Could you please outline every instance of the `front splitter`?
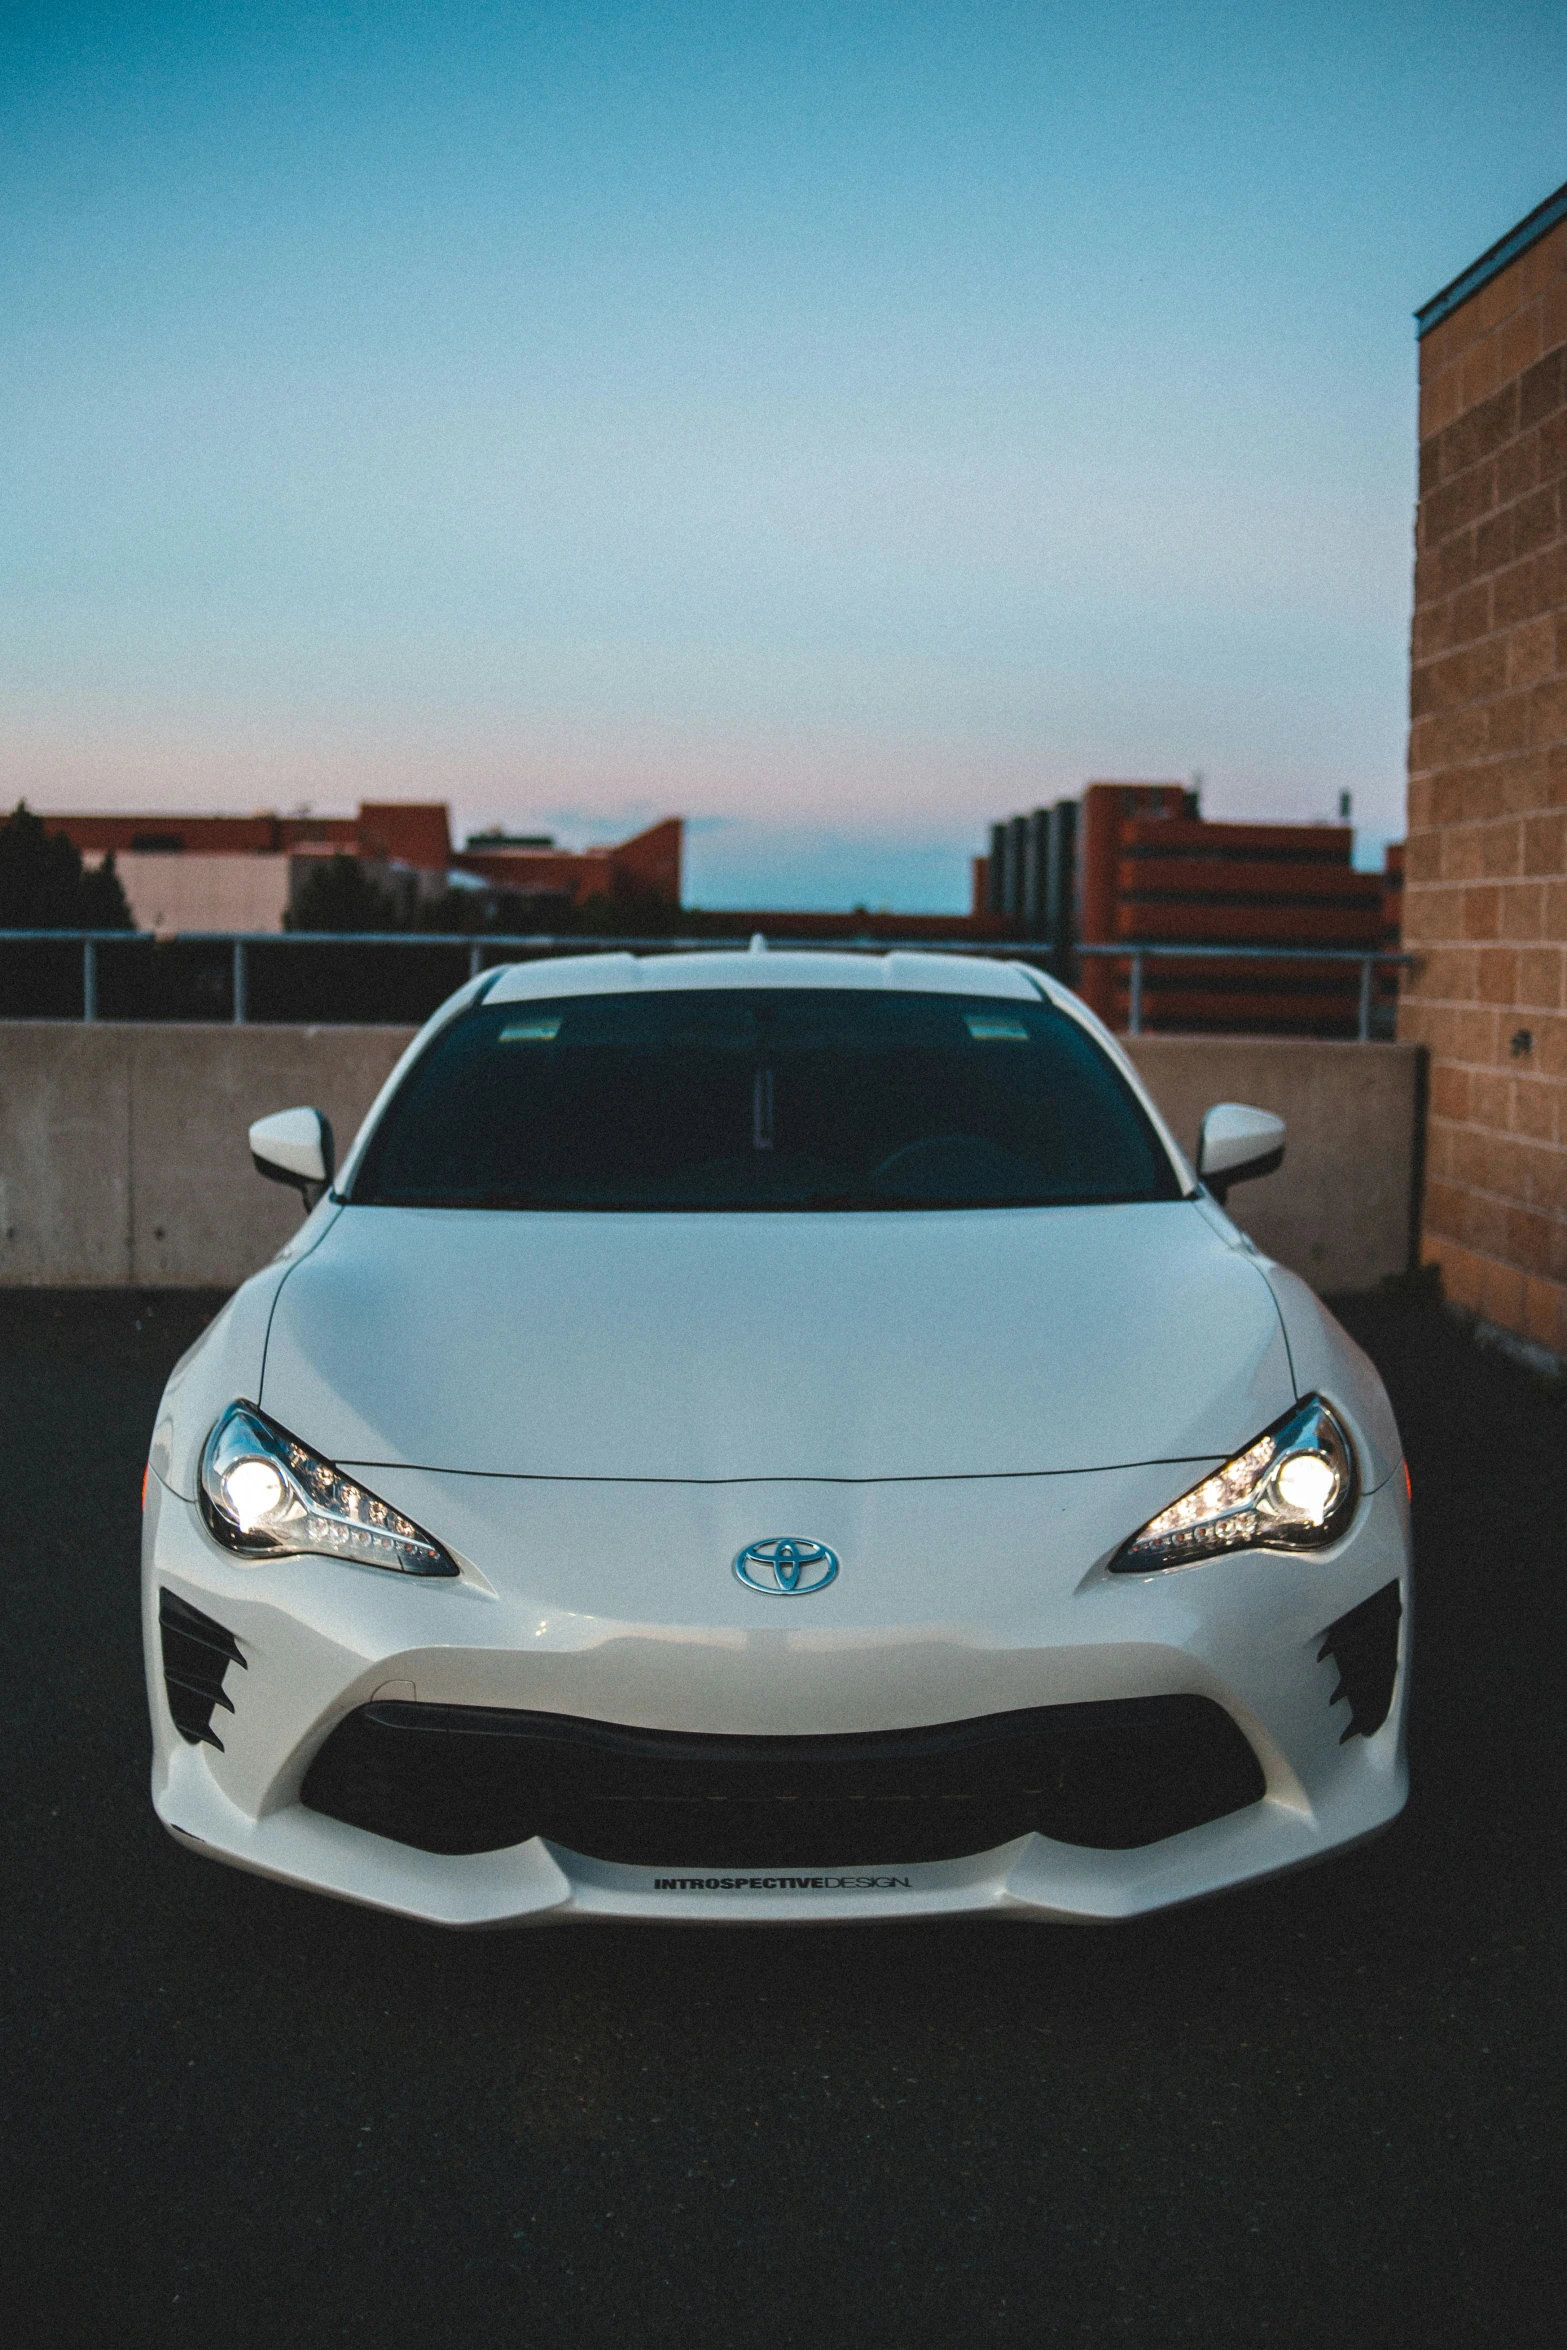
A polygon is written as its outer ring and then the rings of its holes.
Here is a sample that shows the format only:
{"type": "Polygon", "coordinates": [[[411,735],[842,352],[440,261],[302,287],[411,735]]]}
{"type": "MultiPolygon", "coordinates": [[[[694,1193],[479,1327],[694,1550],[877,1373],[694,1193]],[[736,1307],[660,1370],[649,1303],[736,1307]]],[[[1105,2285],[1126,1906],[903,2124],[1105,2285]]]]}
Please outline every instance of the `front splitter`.
{"type": "Polygon", "coordinates": [[[1311,1863],[1375,1833],[1398,1815],[1408,1790],[1402,1763],[1372,1740],[1360,1768],[1341,1780],[1330,1811],[1316,1812],[1268,1797],[1236,1814],[1132,1851],[1105,1852],[1026,1835],[988,1853],[949,1861],[816,1870],[645,1868],[596,1861],[535,1839],[500,1851],[458,1857],[428,1853],[335,1821],[295,1803],[252,1819],[224,1795],[196,1748],[177,1752],[153,1798],[163,1824],[190,1849],[256,1874],[419,1921],[467,1930],[599,1920],[671,1923],[789,1925],[985,1915],[1068,1923],[1108,1924],[1311,1863]]]}

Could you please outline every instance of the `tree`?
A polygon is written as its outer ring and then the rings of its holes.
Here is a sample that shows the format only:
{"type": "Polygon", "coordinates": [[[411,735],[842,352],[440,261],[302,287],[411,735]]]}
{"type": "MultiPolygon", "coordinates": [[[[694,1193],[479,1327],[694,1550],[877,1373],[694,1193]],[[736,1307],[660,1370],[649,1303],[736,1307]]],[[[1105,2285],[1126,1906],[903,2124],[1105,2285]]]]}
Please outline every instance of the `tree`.
{"type": "Polygon", "coordinates": [[[80,852],[65,834],[50,832],[44,822],[21,802],[0,828],[0,929],[132,929],[134,923],[110,852],[96,870],[84,871],[80,852]]]}
{"type": "Polygon", "coordinates": [[[287,928],[294,931],[381,932],[405,928],[397,901],[365,872],[358,859],[336,852],[328,859],[318,859],[304,880],[285,919],[287,928]]]}
{"type": "Polygon", "coordinates": [[[95,869],[83,869],[79,886],[80,928],[104,929],[134,929],[134,920],[117,872],[114,853],[109,850],[95,869]]]}

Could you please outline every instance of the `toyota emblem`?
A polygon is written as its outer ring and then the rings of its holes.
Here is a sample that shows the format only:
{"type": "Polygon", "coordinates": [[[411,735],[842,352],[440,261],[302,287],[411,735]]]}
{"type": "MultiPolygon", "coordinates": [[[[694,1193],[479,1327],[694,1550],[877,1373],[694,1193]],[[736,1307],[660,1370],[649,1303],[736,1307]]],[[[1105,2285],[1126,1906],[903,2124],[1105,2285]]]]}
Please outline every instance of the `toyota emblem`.
{"type": "Polygon", "coordinates": [[[765,1596],[804,1596],[826,1588],[839,1573],[839,1560],[833,1549],[818,1541],[795,1537],[776,1537],[750,1544],[737,1555],[732,1565],[735,1576],[744,1586],[765,1596]]]}

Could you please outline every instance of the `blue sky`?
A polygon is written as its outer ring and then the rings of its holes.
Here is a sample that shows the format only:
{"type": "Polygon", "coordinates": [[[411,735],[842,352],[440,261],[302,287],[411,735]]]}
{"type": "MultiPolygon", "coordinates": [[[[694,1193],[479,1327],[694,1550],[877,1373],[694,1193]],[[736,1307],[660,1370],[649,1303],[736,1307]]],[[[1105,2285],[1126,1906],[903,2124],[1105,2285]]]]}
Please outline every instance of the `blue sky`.
{"type": "Polygon", "coordinates": [[[1567,176],[1567,9],[1466,0],[1396,6],[740,5],[81,7],[53,0],[0,15],[0,791],[44,807],[350,807],[359,796],[445,796],[459,818],[607,839],[669,810],[693,818],[687,893],[697,903],[958,905],[987,820],[1103,776],[1202,777],[1209,814],[1310,818],[1349,788],[1369,840],[1401,830],[1416,373],[1411,311],[1567,176]]]}

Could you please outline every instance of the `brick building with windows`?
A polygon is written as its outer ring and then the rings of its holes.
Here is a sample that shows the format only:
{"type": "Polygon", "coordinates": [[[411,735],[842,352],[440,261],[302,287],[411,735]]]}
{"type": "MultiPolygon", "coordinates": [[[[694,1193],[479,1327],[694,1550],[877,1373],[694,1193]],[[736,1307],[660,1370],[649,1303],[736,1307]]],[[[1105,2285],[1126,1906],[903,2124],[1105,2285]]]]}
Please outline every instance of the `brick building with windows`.
{"type": "Polygon", "coordinates": [[[1567,187],[1562,188],[1419,311],[1420,443],[1403,942],[1418,958],[1400,1010],[1400,1035],[1429,1047],[1430,1089],[1422,1254],[1441,1267],[1449,1297],[1560,1359],[1567,1356],[1567,187]]]}
{"type": "MultiPolygon", "coordinates": [[[[1139,1025],[1151,1030],[1355,1036],[1361,1023],[1362,968],[1352,960],[1316,960],[1312,947],[1344,957],[1398,945],[1401,843],[1379,875],[1354,869],[1349,824],[1233,823],[1203,819],[1197,792],[1178,782],[1094,781],[1079,796],[992,825],[990,854],[974,860],[972,933],[1050,940],[1056,969],[1112,1027],[1128,1027],[1133,983],[1131,957],[1080,954],[1081,947],[1199,948],[1202,960],[1164,953],[1143,958],[1139,1025]],[[1280,960],[1249,959],[1258,948],[1279,952],[1280,960]]],[[[1374,1033],[1391,1021],[1391,987],[1378,981],[1371,1005],[1374,1033]]]]}

